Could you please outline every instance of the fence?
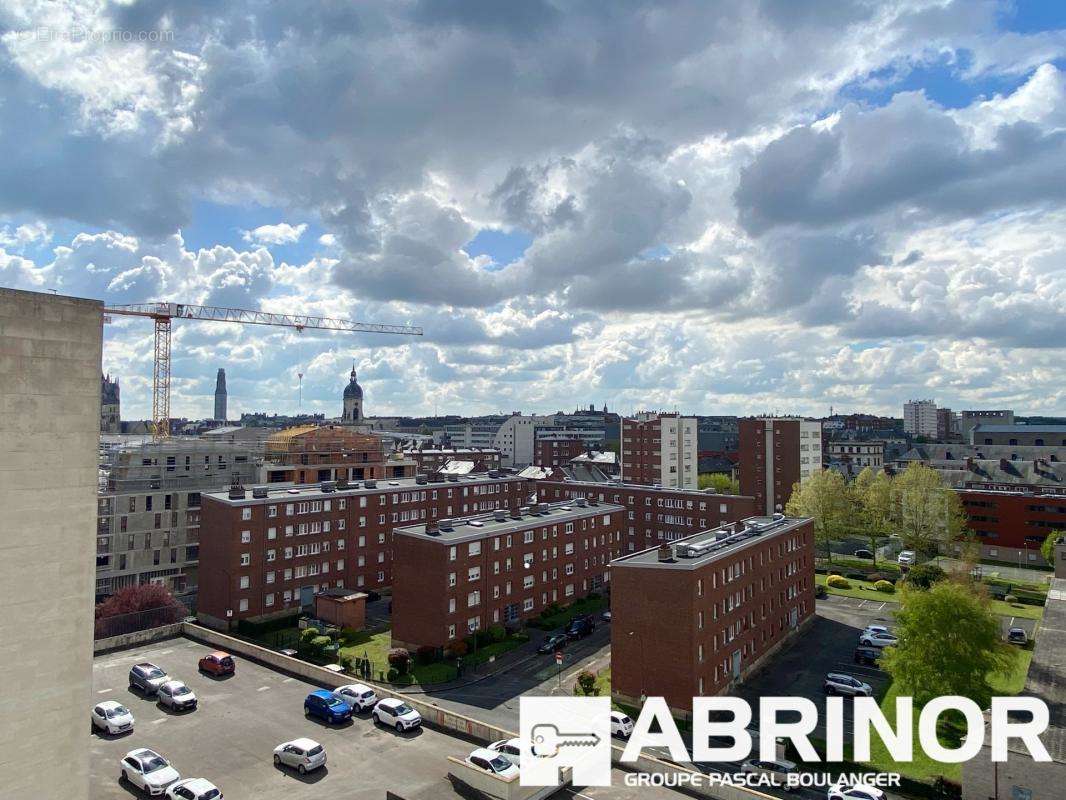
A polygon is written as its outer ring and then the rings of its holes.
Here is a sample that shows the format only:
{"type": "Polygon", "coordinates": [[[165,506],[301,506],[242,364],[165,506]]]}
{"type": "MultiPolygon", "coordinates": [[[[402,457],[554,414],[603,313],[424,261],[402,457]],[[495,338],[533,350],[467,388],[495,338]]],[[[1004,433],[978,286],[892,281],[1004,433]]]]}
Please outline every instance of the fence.
{"type": "Polygon", "coordinates": [[[98,640],[127,635],[141,631],[164,626],[180,622],[190,615],[190,609],[182,603],[176,603],[161,607],[96,619],[94,626],[94,639],[98,640]]]}

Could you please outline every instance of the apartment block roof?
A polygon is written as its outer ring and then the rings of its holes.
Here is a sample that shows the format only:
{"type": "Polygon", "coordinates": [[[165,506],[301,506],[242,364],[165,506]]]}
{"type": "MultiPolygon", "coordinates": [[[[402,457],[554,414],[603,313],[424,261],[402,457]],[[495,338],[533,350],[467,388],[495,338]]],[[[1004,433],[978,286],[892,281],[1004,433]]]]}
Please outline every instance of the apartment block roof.
{"type": "Polygon", "coordinates": [[[750,517],[740,522],[723,524],[717,528],[697,533],[654,548],[622,556],[611,562],[611,567],[632,567],[683,570],[691,570],[705,566],[768,539],[792,532],[811,521],[807,518],[795,518],[776,515],[772,517],[750,517]]]}
{"type": "Polygon", "coordinates": [[[741,495],[728,495],[717,492],[712,489],[685,489],[681,488],[629,483],[617,480],[610,480],[597,482],[574,480],[567,478],[549,481],[570,484],[585,490],[613,490],[644,491],[668,494],[680,494],[689,495],[694,499],[732,498],[745,497],[741,495]]]}
{"type": "Polygon", "coordinates": [[[394,534],[411,536],[449,544],[477,540],[498,535],[518,532],[549,525],[555,525],[625,510],[619,505],[594,502],[579,502],[543,503],[535,504],[511,511],[502,510],[450,520],[443,519],[439,521],[393,528],[394,534]]]}

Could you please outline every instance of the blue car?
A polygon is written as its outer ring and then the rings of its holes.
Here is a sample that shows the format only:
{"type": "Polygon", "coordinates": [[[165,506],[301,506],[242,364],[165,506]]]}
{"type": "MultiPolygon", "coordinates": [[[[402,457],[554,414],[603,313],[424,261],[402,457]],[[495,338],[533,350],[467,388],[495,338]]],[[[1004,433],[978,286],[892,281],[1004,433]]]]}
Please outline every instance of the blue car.
{"type": "Polygon", "coordinates": [[[340,723],[350,719],[353,711],[351,705],[337,697],[327,690],[317,690],[310,693],[305,699],[304,708],[306,714],[318,717],[328,723],[340,723]]]}

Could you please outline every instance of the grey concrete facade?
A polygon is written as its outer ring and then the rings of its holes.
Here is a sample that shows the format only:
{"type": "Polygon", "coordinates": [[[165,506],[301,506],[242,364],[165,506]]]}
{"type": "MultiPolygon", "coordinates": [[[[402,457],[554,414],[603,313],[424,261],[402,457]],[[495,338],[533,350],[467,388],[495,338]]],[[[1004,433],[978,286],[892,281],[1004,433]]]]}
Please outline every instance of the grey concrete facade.
{"type": "Polygon", "coordinates": [[[0,288],[0,592],[5,612],[0,619],[0,660],[5,666],[5,684],[13,690],[0,693],[0,729],[6,733],[0,753],[0,784],[6,797],[59,797],[86,800],[89,795],[89,743],[87,716],[92,703],[93,615],[93,541],[90,532],[95,528],[103,316],[101,302],[0,288]]]}

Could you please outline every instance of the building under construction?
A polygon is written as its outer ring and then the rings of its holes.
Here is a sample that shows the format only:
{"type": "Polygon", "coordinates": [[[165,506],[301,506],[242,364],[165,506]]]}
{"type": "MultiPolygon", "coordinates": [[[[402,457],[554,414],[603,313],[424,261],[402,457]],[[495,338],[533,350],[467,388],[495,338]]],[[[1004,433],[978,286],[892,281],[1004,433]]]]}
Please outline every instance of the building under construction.
{"type": "Polygon", "coordinates": [[[324,481],[382,479],[413,477],[418,469],[416,461],[403,452],[391,452],[381,436],[362,432],[354,428],[340,425],[294,427],[273,434],[266,441],[261,479],[263,483],[293,483],[304,484],[324,481]]]}

